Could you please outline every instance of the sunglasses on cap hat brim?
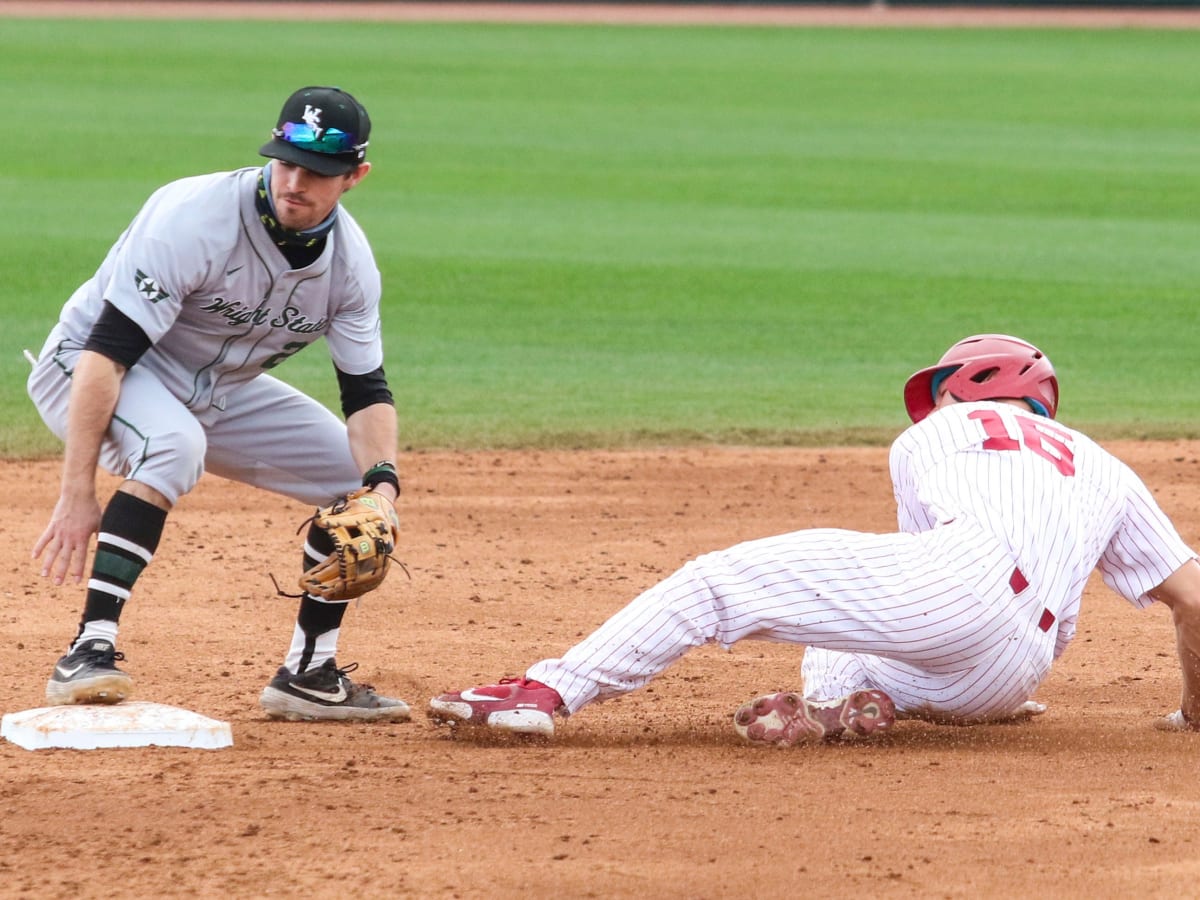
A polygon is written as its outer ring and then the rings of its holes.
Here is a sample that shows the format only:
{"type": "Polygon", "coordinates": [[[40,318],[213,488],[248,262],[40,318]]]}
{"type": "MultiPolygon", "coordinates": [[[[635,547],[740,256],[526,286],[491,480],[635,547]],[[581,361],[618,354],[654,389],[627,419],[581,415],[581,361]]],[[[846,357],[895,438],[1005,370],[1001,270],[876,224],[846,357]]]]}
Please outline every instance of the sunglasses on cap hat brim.
{"type": "Polygon", "coordinates": [[[288,162],[327,176],[346,174],[352,171],[363,162],[368,142],[356,142],[356,136],[336,128],[316,129],[306,123],[285,122],[281,127],[272,129],[273,139],[261,148],[260,154],[288,162]]]}

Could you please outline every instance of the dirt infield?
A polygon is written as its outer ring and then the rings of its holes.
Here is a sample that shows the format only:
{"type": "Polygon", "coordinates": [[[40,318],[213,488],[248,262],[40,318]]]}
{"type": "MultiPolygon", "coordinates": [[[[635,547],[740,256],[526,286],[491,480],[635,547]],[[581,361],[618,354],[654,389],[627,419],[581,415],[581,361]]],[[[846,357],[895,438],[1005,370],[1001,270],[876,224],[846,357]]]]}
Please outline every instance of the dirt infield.
{"type": "MultiPolygon", "coordinates": [[[[357,675],[419,710],[412,723],[387,725],[271,723],[257,709],[256,696],[281,660],[294,622],[294,601],[276,598],[267,573],[285,576],[299,565],[295,527],[310,509],[207,477],[170,517],[158,556],[141,580],[123,620],[121,643],[139,698],[186,707],[232,723],[235,746],[225,750],[27,751],[0,741],[0,897],[491,897],[695,898],[872,895],[891,897],[1173,897],[1189,894],[1200,875],[1200,736],[1157,733],[1150,722],[1178,704],[1178,678],[1170,620],[1161,608],[1138,613],[1094,580],[1085,598],[1079,636],[1038,695],[1050,711],[1025,725],[955,728],[905,722],[884,742],[762,751],[742,746],[729,725],[733,708],[760,692],[799,686],[800,647],[750,643],[695,651],[646,690],[579,713],[550,742],[454,739],[419,715],[431,694],[522,672],[527,663],[561,651],[646,587],[698,553],[745,539],[814,525],[890,531],[895,517],[883,449],[707,449],[654,451],[413,453],[404,458],[404,560],[409,568],[349,611],[339,661],[361,663],[357,675]]],[[[1197,11],[794,9],[472,4],[5,3],[0,15],[173,15],[562,21],[714,21],[756,24],[1093,25],[1099,27],[1198,27],[1197,11]]],[[[0,714],[41,705],[45,678],[75,628],[83,591],[43,582],[28,552],[56,501],[58,462],[0,462],[4,496],[22,498],[4,517],[3,563],[9,575],[0,622],[0,714]]],[[[1200,547],[1200,442],[1121,443],[1108,446],[1141,472],[1191,544],[1200,547]]]]}
{"type": "MultiPolygon", "coordinates": [[[[1162,608],[1139,613],[1097,583],[1086,595],[1079,637],[1039,694],[1050,710],[1031,724],[963,729],[905,722],[883,743],[761,751],[741,745],[729,725],[732,709],[757,693],[798,685],[799,647],[749,642],[694,652],[644,691],[586,709],[562,725],[553,743],[450,739],[419,716],[405,725],[271,723],[256,709],[257,694],[280,661],[291,633],[294,601],[274,597],[267,573],[293,572],[299,552],[289,526],[309,510],[209,477],[178,508],[123,620],[122,644],[140,699],[184,706],[232,723],[235,745],[227,750],[28,750],[0,742],[0,895],[18,897],[194,896],[421,897],[666,897],[833,896],[862,890],[895,897],[1056,896],[1176,896],[1200,874],[1200,735],[1160,734],[1150,721],[1177,705],[1178,680],[1170,622],[1162,608]],[[251,541],[230,544],[246,524],[262,526],[251,541]]],[[[410,570],[348,612],[339,661],[360,661],[363,678],[421,708],[431,694],[521,672],[534,659],[555,655],[648,585],[698,553],[751,537],[819,524],[888,531],[895,520],[883,449],[713,449],[677,451],[415,453],[405,459],[404,558],[410,570]]],[[[0,713],[41,705],[45,677],[74,628],[82,592],[45,584],[27,555],[57,496],[57,462],[0,465],[6,496],[27,498],[5,518],[5,568],[11,572],[0,629],[0,713]]],[[[1141,470],[1190,543],[1200,546],[1200,443],[1123,443],[1111,448],[1141,470]]]]}

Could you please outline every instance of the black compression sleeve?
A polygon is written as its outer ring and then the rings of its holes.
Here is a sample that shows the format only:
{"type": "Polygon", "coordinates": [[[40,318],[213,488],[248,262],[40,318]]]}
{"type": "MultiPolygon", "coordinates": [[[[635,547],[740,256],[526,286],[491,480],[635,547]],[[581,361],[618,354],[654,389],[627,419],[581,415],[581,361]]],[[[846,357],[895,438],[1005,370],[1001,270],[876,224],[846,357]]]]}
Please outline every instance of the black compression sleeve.
{"type": "Polygon", "coordinates": [[[152,342],[141,327],[110,303],[106,301],[100,315],[94,324],[83,349],[99,353],[115,361],[127,369],[131,368],[149,348],[152,342]]]}
{"type": "Polygon", "coordinates": [[[387,383],[383,367],[362,375],[352,375],[343,372],[335,367],[340,390],[340,396],[343,415],[347,417],[364,408],[379,403],[394,405],[394,400],[387,383]]]}

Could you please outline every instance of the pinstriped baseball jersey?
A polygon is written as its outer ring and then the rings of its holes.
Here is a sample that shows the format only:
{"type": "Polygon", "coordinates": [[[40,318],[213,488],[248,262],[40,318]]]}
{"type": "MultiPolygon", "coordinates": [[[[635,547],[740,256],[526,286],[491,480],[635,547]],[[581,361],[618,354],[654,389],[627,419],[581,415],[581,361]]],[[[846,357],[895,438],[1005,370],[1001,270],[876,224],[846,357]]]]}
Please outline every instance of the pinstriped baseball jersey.
{"type": "Polygon", "coordinates": [[[712,641],[728,646],[745,637],[805,644],[805,691],[812,699],[830,699],[870,686],[889,692],[899,711],[972,720],[1009,714],[1029,699],[1073,634],[1084,583],[1097,565],[1109,585],[1140,607],[1150,602],[1147,593],[1193,556],[1140,480],[1124,465],[1080,433],[1007,404],[984,402],[949,405],[907,429],[892,446],[890,462],[901,530],[892,534],[866,534],[836,529],[810,529],[741,544],[697,558],[645,592],[558,659],[542,660],[526,676],[557,689],[568,711],[643,685],[693,646],[712,641]]]}
{"type": "Polygon", "coordinates": [[[85,342],[106,300],[139,325],[154,344],[137,364],[155,373],[174,396],[197,415],[221,406],[229,392],[324,336],[335,364],[346,373],[364,374],[383,365],[379,309],[381,283],[372,252],[359,226],[343,207],[323,253],[312,265],[294,271],[261,225],[254,203],[258,167],[175,180],[154,193],[106,256],[97,273],[69,299],[51,341],[85,342]]]}
{"type": "Polygon", "coordinates": [[[977,522],[1003,544],[1041,604],[1060,621],[1058,654],[1072,635],[1085,582],[1097,566],[1107,584],[1138,608],[1153,602],[1145,595],[1193,555],[1139,478],[1125,465],[1081,433],[1010,405],[987,402],[952,404],[906,431],[894,444],[889,456],[901,530],[922,531],[961,516],[977,522]]]}

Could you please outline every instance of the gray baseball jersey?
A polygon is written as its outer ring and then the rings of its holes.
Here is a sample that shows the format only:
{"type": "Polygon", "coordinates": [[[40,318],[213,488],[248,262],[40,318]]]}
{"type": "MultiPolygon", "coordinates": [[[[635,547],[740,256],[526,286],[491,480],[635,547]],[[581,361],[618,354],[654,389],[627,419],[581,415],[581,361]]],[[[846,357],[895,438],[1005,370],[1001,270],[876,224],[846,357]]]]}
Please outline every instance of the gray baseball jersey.
{"type": "Polygon", "coordinates": [[[383,365],[379,317],[380,279],[369,244],[358,225],[343,207],[323,256],[305,269],[293,270],[262,228],[253,202],[258,167],[233,172],[199,176],[172,182],[155,192],[111,250],[95,275],[75,292],[62,313],[63,337],[84,341],[106,299],[143,329],[154,345],[139,363],[157,374],[179,400],[198,415],[213,405],[220,407],[222,396],[325,335],[334,363],[346,373],[363,374],[383,365]]]}
{"type": "Polygon", "coordinates": [[[264,373],[323,336],[336,367],[349,374],[365,374],[381,367],[380,278],[370,246],[354,218],[342,207],[321,256],[305,268],[293,269],[262,226],[254,204],[259,167],[176,180],[155,191],[109,252],[97,272],[72,295],[43,348],[29,382],[29,393],[53,432],[65,438],[69,374],[106,300],[141,327],[153,344],[125,377],[115,420],[102,450],[101,464],[112,471],[142,479],[173,501],[193,486],[203,468],[318,504],[355,485],[357,476],[340,420],[306,396],[264,373]],[[153,457],[152,436],[195,430],[190,417],[204,432],[190,439],[201,444],[203,460],[188,467],[153,457]]]}

